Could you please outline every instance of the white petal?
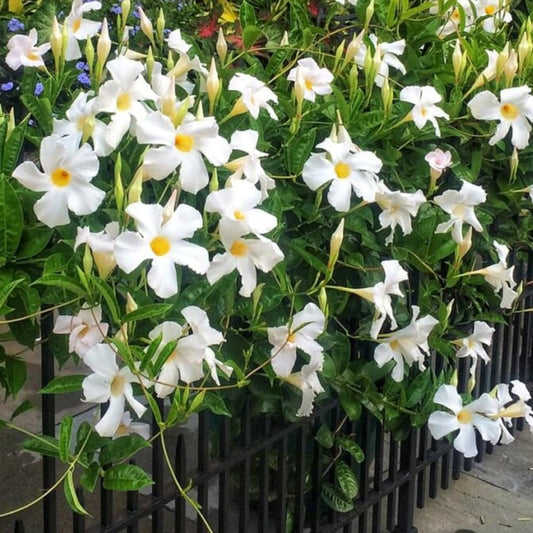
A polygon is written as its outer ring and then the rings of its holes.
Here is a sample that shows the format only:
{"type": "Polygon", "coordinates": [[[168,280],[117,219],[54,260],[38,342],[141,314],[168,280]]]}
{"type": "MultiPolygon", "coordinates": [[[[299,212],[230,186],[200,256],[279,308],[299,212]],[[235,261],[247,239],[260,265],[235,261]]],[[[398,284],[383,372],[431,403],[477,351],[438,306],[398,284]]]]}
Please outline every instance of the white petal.
{"type": "Polygon", "coordinates": [[[456,416],[440,411],[436,411],[431,414],[428,420],[428,426],[432,436],[437,440],[454,431],[459,428],[459,424],[457,420],[456,416]]]}
{"type": "Polygon", "coordinates": [[[39,220],[49,227],[54,227],[66,224],[68,224],[70,221],[67,205],[67,196],[64,191],[58,188],[55,188],[45,193],[34,205],[34,212],[39,220]]]}
{"type": "Polygon", "coordinates": [[[91,374],[84,379],[82,385],[84,396],[83,402],[104,403],[109,399],[111,394],[110,387],[110,380],[98,374],[91,374]]]}
{"type": "Polygon", "coordinates": [[[184,241],[179,241],[172,244],[171,255],[173,261],[178,264],[187,266],[195,272],[199,274],[205,274],[209,266],[209,257],[206,249],[198,245],[184,241]]]}
{"type": "Polygon", "coordinates": [[[496,96],[489,91],[483,91],[475,96],[467,105],[475,119],[494,120],[499,118],[500,116],[499,110],[500,104],[496,96]]]}
{"type": "Polygon", "coordinates": [[[460,429],[459,433],[455,439],[453,444],[455,449],[460,452],[464,454],[465,458],[475,457],[478,452],[477,448],[476,441],[475,431],[472,425],[468,424],[469,425],[460,425],[460,429]]]}
{"type": "Polygon", "coordinates": [[[448,408],[456,414],[463,408],[463,404],[462,400],[455,387],[451,385],[441,385],[437,391],[433,399],[433,402],[448,408]]]}
{"type": "Polygon", "coordinates": [[[49,178],[46,174],[40,172],[34,163],[29,161],[25,161],[16,168],[13,173],[13,177],[17,179],[19,182],[27,188],[33,191],[40,192],[49,191],[52,187],[49,178]]]}
{"type": "Polygon", "coordinates": [[[215,255],[206,273],[207,281],[212,285],[222,277],[228,274],[233,271],[236,267],[236,261],[233,256],[229,253],[215,255]]]}
{"type": "Polygon", "coordinates": [[[148,285],[153,289],[156,295],[162,298],[168,298],[178,293],[177,277],[174,263],[169,256],[161,256],[153,259],[151,268],[147,276],[148,285]]]}
{"type": "Polygon", "coordinates": [[[112,348],[106,344],[98,344],[89,350],[85,356],[84,363],[92,369],[97,374],[107,378],[107,379],[111,380],[115,377],[119,370],[115,360],[116,356],[112,348]]]}
{"type": "Polygon", "coordinates": [[[146,241],[138,234],[133,232],[127,231],[118,236],[115,242],[114,253],[115,260],[120,268],[126,273],[130,273],[138,267],[143,261],[152,257],[151,249],[149,247],[146,241]]]}
{"type": "Polygon", "coordinates": [[[350,179],[336,179],[332,181],[328,191],[327,198],[330,205],[340,212],[347,212],[350,208],[351,195],[352,187],[350,179]]]}
{"type": "Polygon", "coordinates": [[[111,397],[109,401],[109,405],[104,415],[94,428],[101,437],[112,437],[116,432],[120,424],[124,411],[125,401],[123,395],[116,397],[111,397]]]}
{"type": "Polygon", "coordinates": [[[314,153],[305,163],[302,172],[302,178],[308,187],[312,190],[316,190],[321,186],[336,177],[333,164],[323,156],[314,153]]]}

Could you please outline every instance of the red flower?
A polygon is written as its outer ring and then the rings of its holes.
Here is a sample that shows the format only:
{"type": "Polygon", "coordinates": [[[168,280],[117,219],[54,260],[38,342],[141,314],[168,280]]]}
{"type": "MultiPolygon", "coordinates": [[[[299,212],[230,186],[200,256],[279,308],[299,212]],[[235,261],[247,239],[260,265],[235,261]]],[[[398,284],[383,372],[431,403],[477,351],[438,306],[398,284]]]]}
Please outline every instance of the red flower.
{"type": "Polygon", "coordinates": [[[210,38],[217,34],[219,27],[217,22],[218,16],[214,14],[209,20],[199,23],[198,28],[198,36],[201,38],[210,38]]]}
{"type": "Polygon", "coordinates": [[[311,0],[308,5],[308,11],[313,17],[317,17],[319,13],[319,0],[311,0]]]}

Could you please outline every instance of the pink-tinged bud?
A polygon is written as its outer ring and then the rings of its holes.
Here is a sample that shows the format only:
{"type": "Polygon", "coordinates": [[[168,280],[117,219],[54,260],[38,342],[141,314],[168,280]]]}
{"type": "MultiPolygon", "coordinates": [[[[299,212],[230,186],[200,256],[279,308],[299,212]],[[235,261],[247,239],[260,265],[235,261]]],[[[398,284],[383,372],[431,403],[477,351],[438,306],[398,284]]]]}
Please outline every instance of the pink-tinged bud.
{"type": "Polygon", "coordinates": [[[57,16],[54,16],[52,22],[52,29],[50,39],[51,48],[55,63],[56,67],[56,71],[59,70],[61,64],[63,44],[63,40],[61,30],[57,20],[57,16]]]}
{"type": "Polygon", "coordinates": [[[361,47],[365,31],[363,30],[353,37],[351,42],[348,44],[345,55],[345,60],[347,63],[353,60],[357,53],[361,47]]]}
{"type": "Polygon", "coordinates": [[[110,52],[112,44],[109,35],[107,19],[104,17],[101,28],[100,36],[97,43],[97,68],[99,72],[102,72],[110,52]]]}
{"type": "Polygon", "coordinates": [[[206,90],[208,95],[209,103],[210,114],[212,114],[214,109],[215,104],[219,93],[220,87],[220,82],[214,58],[212,58],[209,71],[206,82],[206,90]]]}
{"type": "Polygon", "coordinates": [[[140,17],[140,26],[141,30],[148,39],[153,43],[154,39],[153,25],[150,19],[146,15],[141,6],[136,6],[140,17]]]}
{"type": "Polygon", "coordinates": [[[344,217],[340,222],[337,228],[332,235],[330,241],[330,250],[328,262],[328,269],[331,270],[334,266],[338,259],[340,251],[344,236],[344,217]]]}
{"type": "Polygon", "coordinates": [[[175,212],[176,204],[178,196],[178,189],[173,189],[170,197],[163,209],[163,223],[167,222],[175,212]]]}

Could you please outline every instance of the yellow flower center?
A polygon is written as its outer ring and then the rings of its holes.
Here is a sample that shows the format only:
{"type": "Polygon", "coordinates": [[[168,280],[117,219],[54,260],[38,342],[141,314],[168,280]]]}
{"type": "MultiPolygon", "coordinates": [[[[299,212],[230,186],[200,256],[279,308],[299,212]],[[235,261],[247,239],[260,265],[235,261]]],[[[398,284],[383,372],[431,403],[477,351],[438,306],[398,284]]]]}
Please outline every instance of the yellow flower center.
{"type": "Polygon", "coordinates": [[[111,391],[111,395],[117,397],[115,396],[119,396],[123,394],[123,389],[126,382],[125,377],[121,375],[116,375],[118,376],[115,376],[111,383],[110,389],[111,391]]]}
{"type": "Polygon", "coordinates": [[[349,177],[350,173],[350,169],[349,165],[343,162],[340,162],[335,165],[334,169],[336,174],[339,179],[345,179],[349,177]]]}
{"type": "Polygon", "coordinates": [[[60,167],[58,167],[53,171],[51,175],[51,179],[54,185],[58,187],[64,187],[70,184],[71,178],[71,173],[66,170],[60,167]]]}
{"type": "Polygon", "coordinates": [[[287,342],[294,343],[295,339],[295,335],[296,334],[293,333],[289,334],[287,338],[287,342]]]}
{"type": "Polygon", "coordinates": [[[453,19],[458,21],[459,19],[460,21],[460,14],[458,9],[455,9],[452,14],[451,17],[453,19]]]}
{"type": "Polygon", "coordinates": [[[86,325],[80,331],[78,335],[78,337],[83,337],[88,333],[90,328],[88,327],[90,326],[86,325]]]}
{"type": "Polygon", "coordinates": [[[305,86],[307,90],[312,90],[313,86],[312,82],[310,80],[306,80],[305,82],[305,86]]]}
{"type": "Polygon", "coordinates": [[[471,422],[472,420],[472,416],[471,412],[465,409],[463,409],[457,414],[457,418],[460,424],[467,424],[471,422]]]}
{"type": "Polygon", "coordinates": [[[390,348],[394,351],[399,351],[400,346],[398,341],[397,340],[393,340],[393,341],[389,343],[390,348]]]}
{"type": "Polygon", "coordinates": [[[80,19],[82,18],[77,18],[79,19],[76,19],[72,26],[73,33],[77,32],[79,29],[81,25],[82,20],[80,19]]]}
{"type": "Polygon", "coordinates": [[[117,98],[116,102],[117,108],[119,111],[123,111],[128,110],[131,106],[131,98],[129,94],[127,93],[121,93],[117,98]]]}
{"type": "Polygon", "coordinates": [[[511,104],[504,104],[500,106],[500,112],[504,119],[509,120],[514,120],[518,115],[518,109],[515,105],[511,104]]]}
{"type": "Polygon", "coordinates": [[[495,13],[497,9],[495,5],[489,5],[484,8],[485,14],[491,16],[495,13]]]}
{"type": "Polygon", "coordinates": [[[129,433],[128,426],[127,426],[124,424],[120,424],[115,433],[115,436],[121,437],[119,436],[125,436],[129,435],[129,433]]]}
{"type": "Polygon", "coordinates": [[[162,256],[168,253],[171,247],[170,241],[165,237],[161,236],[157,236],[151,241],[150,246],[153,252],[158,256],[162,256]]]}
{"type": "Polygon", "coordinates": [[[194,146],[194,139],[192,136],[183,134],[177,134],[175,137],[175,142],[174,142],[176,149],[177,149],[183,152],[188,152],[192,150],[194,146]]]}
{"type": "Polygon", "coordinates": [[[248,248],[247,244],[243,241],[239,240],[236,240],[232,245],[229,251],[233,255],[239,257],[245,256],[248,252],[248,248]]]}
{"type": "Polygon", "coordinates": [[[241,211],[237,210],[234,212],[234,216],[236,220],[244,220],[245,218],[245,217],[241,211]]]}
{"type": "Polygon", "coordinates": [[[35,53],[30,51],[27,55],[27,57],[29,60],[36,61],[40,59],[40,56],[36,54],[35,53]]]}
{"type": "Polygon", "coordinates": [[[421,110],[421,114],[423,118],[424,116],[424,119],[427,115],[427,111],[426,108],[422,107],[421,110]]]}

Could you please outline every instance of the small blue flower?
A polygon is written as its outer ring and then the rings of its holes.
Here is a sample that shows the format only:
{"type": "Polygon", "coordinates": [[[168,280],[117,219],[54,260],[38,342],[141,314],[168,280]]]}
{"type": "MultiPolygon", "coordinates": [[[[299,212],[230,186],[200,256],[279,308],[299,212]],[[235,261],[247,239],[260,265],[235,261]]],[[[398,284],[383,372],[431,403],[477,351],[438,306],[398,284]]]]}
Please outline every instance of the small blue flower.
{"type": "Polygon", "coordinates": [[[85,71],[89,70],[89,67],[87,63],[83,61],[78,61],[75,66],[76,69],[81,71],[85,71]]]}
{"type": "Polygon", "coordinates": [[[163,34],[166,36],[167,36],[171,33],[171,29],[170,28],[166,28],[163,30],[163,34]]]}
{"type": "Polygon", "coordinates": [[[91,82],[89,75],[85,72],[83,72],[79,74],[77,78],[80,84],[81,83],[83,85],[90,86],[91,82]]]}
{"type": "Polygon", "coordinates": [[[12,32],[23,31],[25,28],[25,24],[16,18],[13,18],[8,21],[7,26],[8,31],[12,32]]]}
{"type": "Polygon", "coordinates": [[[39,96],[43,93],[44,89],[44,87],[42,83],[41,82],[37,82],[34,89],[34,94],[35,96],[39,96]]]}
{"type": "Polygon", "coordinates": [[[111,6],[110,11],[112,13],[116,15],[118,15],[122,13],[121,7],[119,5],[115,4],[111,6]]]}
{"type": "Polygon", "coordinates": [[[8,92],[12,90],[14,87],[14,83],[11,81],[8,82],[0,84],[0,90],[4,92],[8,92]]]}
{"type": "Polygon", "coordinates": [[[133,27],[130,27],[130,34],[131,36],[135,36],[140,30],[140,26],[137,25],[133,27]]]}

